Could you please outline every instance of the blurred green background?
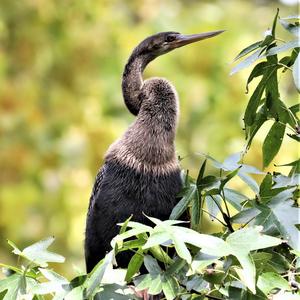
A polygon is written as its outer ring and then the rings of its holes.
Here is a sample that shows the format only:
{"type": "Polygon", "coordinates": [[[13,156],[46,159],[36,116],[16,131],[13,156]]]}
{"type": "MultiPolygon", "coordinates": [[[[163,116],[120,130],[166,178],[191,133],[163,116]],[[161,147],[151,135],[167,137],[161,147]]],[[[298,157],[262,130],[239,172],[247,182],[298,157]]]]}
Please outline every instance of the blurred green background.
{"type": "MultiPolygon", "coordinates": [[[[57,238],[52,249],[68,258],[65,264],[56,268],[69,276],[75,275],[75,268],[84,269],[83,244],[86,212],[94,178],[108,146],[123,133],[134,119],[124,107],[120,85],[124,65],[133,48],[147,36],[160,31],[175,30],[186,34],[226,28],[227,32],[215,38],[177,50],[152,62],[145,72],[145,77],[159,76],[168,78],[176,87],[180,97],[181,114],[176,143],[178,155],[185,158],[182,162],[183,169],[189,168],[194,176],[202,159],[197,153],[205,152],[220,160],[232,153],[243,150],[244,140],[242,128],[242,116],[248,97],[245,93],[245,82],[250,69],[229,77],[235,55],[247,45],[263,38],[263,33],[271,24],[278,6],[282,17],[296,13],[296,1],[253,1],[231,0],[208,1],[158,0],[132,1],[110,0],[95,1],[1,0],[0,5],[0,244],[0,262],[15,263],[5,238],[12,239],[20,248],[52,234],[57,238]]],[[[261,144],[268,127],[264,127],[246,158],[248,163],[261,167],[261,144]]],[[[281,79],[283,99],[291,104],[296,102],[296,96],[290,74],[281,79]]],[[[288,162],[297,156],[296,142],[287,142],[276,158],[276,163],[288,162]]],[[[289,38],[283,31],[279,29],[280,37],[289,38]]]]}

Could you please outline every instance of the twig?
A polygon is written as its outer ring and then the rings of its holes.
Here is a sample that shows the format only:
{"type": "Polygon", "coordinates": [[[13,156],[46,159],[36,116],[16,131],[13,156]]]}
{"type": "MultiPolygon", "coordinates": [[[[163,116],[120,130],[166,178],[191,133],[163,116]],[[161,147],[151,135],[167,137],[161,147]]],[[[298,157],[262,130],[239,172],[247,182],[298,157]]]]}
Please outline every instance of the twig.
{"type": "Polygon", "coordinates": [[[220,222],[223,226],[227,227],[227,225],[218,218],[210,213],[204,209],[202,207],[202,211],[206,213],[212,217],[213,218],[220,222]]]}

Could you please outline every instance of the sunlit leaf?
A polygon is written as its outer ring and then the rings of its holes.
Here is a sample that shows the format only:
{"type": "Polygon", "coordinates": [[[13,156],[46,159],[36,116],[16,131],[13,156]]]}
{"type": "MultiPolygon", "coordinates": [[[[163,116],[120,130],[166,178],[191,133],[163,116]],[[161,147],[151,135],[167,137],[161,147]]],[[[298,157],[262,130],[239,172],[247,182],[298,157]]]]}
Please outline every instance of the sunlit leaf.
{"type": "Polygon", "coordinates": [[[294,40],[285,43],[279,46],[273,47],[269,50],[267,51],[266,55],[269,56],[277,54],[294,48],[299,47],[300,47],[299,42],[298,40],[294,40]]]}
{"type": "Polygon", "coordinates": [[[263,41],[260,41],[256,42],[250,45],[244,49],[238,54],[234,60],[235,61],[246,55],[260,47],[260,45],[262,42],[263,41]]]}
{"type": "Polygon", "coordinates": [[[230,75],[232,75],[248,67],[252,64],[257,60],[259,59],[261,54],[261,50],[260,49],[256,51],[241,62],[239,63],[231,70],[230,75]]]}
{"type": "Polygon", "coordinates": [[[40,241],[32,245],[27,247],[19,254],[31,261],[41,266],[47,266],[48,261],[49,262],[53,262],[62,263],[66,260],[65,259],[64,257],[58,254],[51,252],[50,252],[46,249],[53,243],[54,239],[54,237],[50,237],[48,238],[40,241]]]}
{"type": "Polygon", "coordinates": [[[112,265],[113,260],[114,256],[113,250],[112,250],[96,265],[90,274],[90,277],[88,277],[84,284],[85,289],[86,287],[86,292],[87,298],[92,297],[97,292],[97,288],[101,282],[105,272],[109,265],[112,265]]]}
{"type": "Polygon", "coordinates": [[[296,36],[297,37],[299,37],[300,35],[300,30],[299,23],[291,23],[284,21],[287,20],[286,18],[284,19],[279,19],[279,21],[283,28],[284,28],[289,32],[296,36]]]}
{"type": "Polygon", "coordinates": [[[262,274],[258,277],[257,286],[266,296],[275,288],[277,288],[283,290],[290,290],[290,287],[288,281],[287,281],[278,274],[276,273],[268,272],[262,274]]]}
{"type": "Polygon", "coordinates": [[[167,300],[172,300],[176,297],[177,297],[179,290],[179,286],[176,280],[171,276],[163,276],[162,283],[162,289],[165,296],[167,300]]]}
{"type": "Polygon", "coordinates": [[[299,76],[300,72],[300,56],[298,53],[298,55],[293,66],[293,72],[292,72],[295,85],[299,93],[300,93],[300,74],[299,76]]]}

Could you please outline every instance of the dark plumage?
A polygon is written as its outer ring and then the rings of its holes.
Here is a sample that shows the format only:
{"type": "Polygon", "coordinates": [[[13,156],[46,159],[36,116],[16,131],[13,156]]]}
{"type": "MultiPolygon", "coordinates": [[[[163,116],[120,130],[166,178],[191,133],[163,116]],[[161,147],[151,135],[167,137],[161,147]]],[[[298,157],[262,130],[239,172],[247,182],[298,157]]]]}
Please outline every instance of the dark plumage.
{"type": "MultiPolygon", "coordinates": [[[[144,217],[143,213],[163,220],[168,218],[172,209],[177,202],[176,196],[181,188],[180,170],[175,151],[174,143],[178,113],[178,100],[176,90],[165,78],[153,78],[143,81],[142,73],[147,64],[160,55],[187,44],[217,35],[223,31],[216,31],[207,33],[186,36],[175,32],[164,32],[148,37],[135,48],[127,63],[123,74],[122,89],[125,103],[130,112],[137,116],[136,120],[128,129],[121,138],[111,145],[105,157],[105,163],[97,175],[90,201],[87,218],[86,228],[85,253],[87,272],[91,271],[98,261],[104,257],[106,252],[110,250],[110,241],[117,234],[119,229],[116,224],[124,221],[133,214],[133,220],[148,224],[148,220],[144,217]]],[[[123,253],[117,256],[118,266],[125,267],[129,264],[130,254],[123,253]]]]}

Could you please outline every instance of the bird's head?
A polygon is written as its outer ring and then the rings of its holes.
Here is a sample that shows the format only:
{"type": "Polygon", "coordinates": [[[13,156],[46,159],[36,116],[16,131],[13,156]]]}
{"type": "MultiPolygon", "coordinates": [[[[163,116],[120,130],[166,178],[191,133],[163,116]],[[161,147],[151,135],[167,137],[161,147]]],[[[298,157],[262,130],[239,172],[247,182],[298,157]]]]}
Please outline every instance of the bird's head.
{"type": "Polygon", "coordinates": [[[173,31],[165,32],[161,32],[154,35],[150,36],[141,42],[135,50],[140,54],[144,54],[152,56],[154,58],[169,52],[177,48],[196,42],[209,38],[213,37],[225,31],[223,30],[217,30],[219,31],[214,31],[196,34],[186,35],[181,34],[177,32],[171,32],[173,31]]]}

